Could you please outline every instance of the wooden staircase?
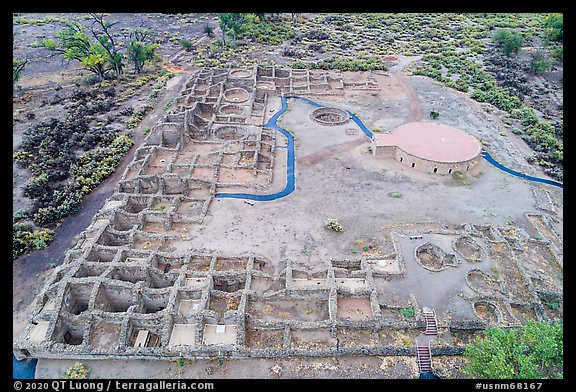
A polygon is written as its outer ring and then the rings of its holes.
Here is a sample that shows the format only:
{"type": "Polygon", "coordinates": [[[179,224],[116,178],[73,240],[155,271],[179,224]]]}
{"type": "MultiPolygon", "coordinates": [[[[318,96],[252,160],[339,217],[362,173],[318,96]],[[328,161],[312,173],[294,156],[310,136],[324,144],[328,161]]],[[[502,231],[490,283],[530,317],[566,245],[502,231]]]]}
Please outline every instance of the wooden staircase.
{"type": "Polygon", "coordinates": [[[416,345],[417,355],[417,362],[419,369],[420,373],[428,372],[432,369],[431,359],[432,361],[430,346],[422,346],[416,345]]]}
{"type": "Polygon", "coordinates": [[[420,373],[430,372],[432,369],[432,358],[430,346],[431,342],[438,333],[437,319],[434,310],[424,308],[422,314],[426,327],[420,344],[416,341],[417,362],[420,373]]]}
{"type": "Polygon", "coordinates": [[[426,324],[426,328],[424,332],[425,335],[434,335],[434,336],[438,335],[437,321],[436,316],[434,311],[429,312],[423,312],[422,314],[424,318],[426,324]]]}

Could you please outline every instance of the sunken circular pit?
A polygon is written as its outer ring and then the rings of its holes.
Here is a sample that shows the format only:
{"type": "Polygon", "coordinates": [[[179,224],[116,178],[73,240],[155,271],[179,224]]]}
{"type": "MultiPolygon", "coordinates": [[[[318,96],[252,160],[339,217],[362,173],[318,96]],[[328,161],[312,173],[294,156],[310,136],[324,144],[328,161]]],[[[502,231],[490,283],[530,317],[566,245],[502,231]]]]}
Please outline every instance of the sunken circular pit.
{"type": "Polygon", "coordinates": [[[246,69],[233,69],[235,70],[231,70],[229,74],[231,78],[247,78],[251,76],[252,76],[252,72],[250,70],[246,69]]]}
{"type": "Polygon", "coordinates": [[[222,105],[219,109],[219,114],[224,116],[245,117],[246,117],[246,113],[244,108],[240,106],[236,105],[222,105]]]}
{"type": "Polygon", "coordinates": [[[485,257],[484,251],[480,245],[474,240],[469,236],[461,236],[454,240],[453,245],[454,250],[463,257],[466,261],[473,263],[482,261],[485,257]]]}
{"type": "Polygon", "coordinates": [[[323,125],[331,126],[344,124],[350,120],[350,115],[344,110],[338,108],[330,107],[322,107],[314,110],[311,115],[312,119],[317,122],[323,125]]]}
{"type": "Polygon", "coordinates": [[[480,300],[473,303],[473,308],[474,312],[479,319],[486,321],[490,323],[497,323],[502,319],[502,315],[500,311],[496,305],[490,302],[484,300],[480,300]]]}
{"type": "Polygon", "coordinates": [[[458,267],[458,261],[454,254],[447,253],[442,249],[436,245],[428,242],[418,246],[415,250],[415,257],[418,263],[424,268],[434,272],[442,271],[448,267],[458,267]]]}
{"type": "Polygon", "coordinates": [[[486,272],[480,269],[474,268],[469,271],[466,275],[465,280],[468,286],[474,291],[482,295],[491,296],[498,296],[503,294],[501,286],[498,280],[493,277],[486,272]]]}
{"type": "Polygon", "coordinates": [[[231,102],[239,103],[246,102],[250,97],[250,95],[248,91],[243,88],[236,87],[238,88],[232,88],[225,91],[223,95],[225,100],[231,102]]]}
{"type": "Polygon", "coordinates": [[[266,81],[260,81],[256,84],[256,88],[258,89],[271,90],[275,90],[275,86],[274,83],[266,81]]]}
{"type": "Polygon", "coordinates": [[[230,125],[226,125],[216,129],[214,132],[214,136],[219,139],[230,141],[235,140],[239,140],[244,138],[248,135],[248,131],[244,128],[236,126],[230,125]]]}

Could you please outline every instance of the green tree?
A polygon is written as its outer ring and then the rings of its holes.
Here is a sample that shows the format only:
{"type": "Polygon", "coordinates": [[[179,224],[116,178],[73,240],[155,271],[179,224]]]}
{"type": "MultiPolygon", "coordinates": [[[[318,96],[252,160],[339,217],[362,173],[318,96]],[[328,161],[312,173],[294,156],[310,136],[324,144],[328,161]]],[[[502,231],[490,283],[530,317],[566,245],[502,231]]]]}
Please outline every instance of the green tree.
{"type": "Polygon", "coordinates": [[[236,41],[238,35],[244,31],[246,27],[246,20],[247,22],[246,14],[240,13],[219,13],[220,22],[219,27],[221,28],[222,34],[222,40],[223,48],[226,44],[225,37],[229,29],[232,33],[233,41],[236,41]]]}
{"type": "Polygon", "coordinates": [[[231,13],[219,13],[219,20],[220,18],[219,26],[221,30],[222,38],[222,46],[224,47],[226,44],[226,32],[230,26],[231,20],[231,13]]]}
{"type": "Polygon", "coordinates": [[[233,36],[233,41],[236,41],[238,34],[240,34],[245,30],[246,26],[246,14],[240,13],[232,13],[231,16],[232,14],[230,21],[230,29],[232,30],[233,36]]]}
{"type": "Polygon", "coordinates": [[[158,58],[156,51],[160,45],[147,42],[152,34],[151,30],[139,28],[136,28],[130,31],[130,39],[127,48],[128,59],[133,63],[135,71],[138,75],[143,70],[144,66],[158,58]]]}
{"type": "Polygon", "coordinates": [[[496,32],[493,37],[493,42],[498,46],[502,48],[506,56],[509,56],[513,53],[518,53],[521,48],[523,42],[523,38],[519,33],[503,29],[496,32]]]}
{"type": "Polygon", "coordinates": [[[556,13],[554,14],[549,14],[544,20],[545,34],[546,38],[550,41],[559,42],[563,42],[563,14],[556,13]]]}
{"type": "Polygon", "coordinates": [[[540,322],[531,320],[524,327],[517,329],[489,328],[484,333],[484,337],[479,337],[474,341],[466,345],[464,355],[467,361],[465,371],[472,376],[478,378],[514,379],[562,377],[562,372],[558,373],[558,369],[562,369],[563,363],[563,334],[562,323],[540,322]]]}
{"type": "Polygon", "coordinates": [[[98,42],[107,54],[107,60],[117,77],[121,76],[123,72],[124,62],[123,63],[124,57],[118,50],[112,34],[110,30],[116,23],[112,23],[104,19],[104,14],[92,13],[90,15],[93,19],[93,26],[96,25],[96,29],[92,26],[91,31],[93,36],[98,42]]]}
{"type": "Polygon", "coordinates": [[[13,87],[15,86],[16,82],[20,79],[21,73],[27,64],[28,63],[28,59],[24,59],[22,60],[15,57],[13,57],[13,87]]]}
{"type": "Polygon", "coordinates": [[[105,66],[107,62],[106,58],[107,54],[100,44],[93,42],[91,38],[86,34],[85,29],[78,21],[67,20],[63,23],[67,26],[56,34],[59,39],[59,43],[51,39],[47,39],[42,42],[43,46],[49,49],[63,54],[65,59],[69,61],[77,60],[83,67],[97,75],[102,81],[105,77],[107,71],[105,66]]]}

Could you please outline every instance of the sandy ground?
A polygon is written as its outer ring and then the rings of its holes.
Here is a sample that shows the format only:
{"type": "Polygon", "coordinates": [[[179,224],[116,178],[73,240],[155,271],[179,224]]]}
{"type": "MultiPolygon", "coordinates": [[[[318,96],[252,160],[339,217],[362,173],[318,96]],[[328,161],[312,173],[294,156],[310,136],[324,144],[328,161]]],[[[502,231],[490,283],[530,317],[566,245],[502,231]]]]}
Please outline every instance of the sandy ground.
{"type": "MultiPolygon", "coordinates": [[[[419,374],[415,357],[362,357],[361,361],[356,357],[324,357],[317,358],[263,359],[245,359],[239,360],[223,359],[223,365],[218,365],[218,359],[185,361],[185,365],[181,367],[178,361],[164,361],[152,362],[136,361],[84,361],[90,370],[90,378],[106,378],[117,379],[130,378],[139,379],[143,378],[178,379],[218,379],[222,378],[253,379],[329,379],[337,378],[344,379],[378,379],[395,378],[408,379],[417,378],[419,374]]],[[[74,364],[74,360],[39,360],[36,378],[57,378],[74,364]]]]}

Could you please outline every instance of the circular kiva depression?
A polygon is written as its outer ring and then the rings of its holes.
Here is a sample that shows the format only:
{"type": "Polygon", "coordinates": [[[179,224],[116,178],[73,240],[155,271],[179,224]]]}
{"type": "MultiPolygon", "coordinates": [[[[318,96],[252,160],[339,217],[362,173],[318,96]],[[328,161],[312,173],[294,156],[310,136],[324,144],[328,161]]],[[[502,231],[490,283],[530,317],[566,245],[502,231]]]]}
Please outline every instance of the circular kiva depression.
{"type": "Polygon", "coordinates": [[[322,107],[314,110],[311,115],[312,119],[317,122],[323,125],[327,125],[331,126],[344,124],[350,120],[350,115],[344,110],[332,107],[322,107]]]}
{"type": "Polygon", "coordinates": [[[479,318],[485,321],[491,322],[495,323],[501,321],[502,317],[498,308],[496,305],[490,302],[481,300],[481,301],[474,302],[473,307],[474,312],[477,316],[479,318]]]}
{"type": "Polygon", "coordinates": [[[401,126],[386,134],[373,134],[373,147],[375,157],[391,157],[408,166],[428,172],[442,174],[451,174],[455,171],[466,171],[476,163],[482,148],[481,144],[477,139],[463,131],[446,125],[436,123],[412,122],[401,126]]]}
{"type": "Polygon", "coordinates": [[[242,88],[232,88],[227,90],[226,90],[223,95],[226,100],[230,102],[234,102],[238,103],[245,102],[249,99],[250,95],[247,90],[246,90],[242,88]]]}
{"type": "Polygon", "coordinates": [[[241,69],[230,70],[230,76],[234,78],[247,78],[251,76],[252,74],[251,70],[241,69]]]}
{"type": "Polygon", "coordinates": [[[235,126],[231,126],[227,125],[216,129],[214,132],[215,137],[219,139],[226,140],[239,140],[246,137],[248,133],[246,129],[241,127],[235,126]]]}
{"type": "Polygon", "coordinates": [[[417,247],[415,251],[415,257],[418,263],[423,267],[431,271],[437,272],[446,269],[448,266],[457,267],[458,263],[454,254],[449,254],[436,245],[428,242],[417,247]]]}
{"type": "Polygon", "coordinates": [[[463,236],[457,238],[453,243],[453,248],[458,253],[465,259],[469,262],[479,262],[483,260],[485,256],[484,252],[481,246],[469,236],[463,236]]]}
{"type": "Polygon", "coordinates": [[[275,87],[274,83],[266,81],[259,81],[256,85],[256,86],[258,89],[271,90],[275,90],[275,87]]]}
{"type": "Polygon", "coordinates": [[[219,109],[219,114],[225,116],[245,117],[246,115],[245,110],[243,107],[236,105],[221,105],[219,109]]]}

